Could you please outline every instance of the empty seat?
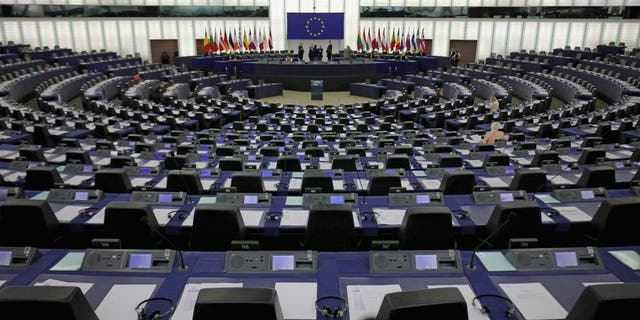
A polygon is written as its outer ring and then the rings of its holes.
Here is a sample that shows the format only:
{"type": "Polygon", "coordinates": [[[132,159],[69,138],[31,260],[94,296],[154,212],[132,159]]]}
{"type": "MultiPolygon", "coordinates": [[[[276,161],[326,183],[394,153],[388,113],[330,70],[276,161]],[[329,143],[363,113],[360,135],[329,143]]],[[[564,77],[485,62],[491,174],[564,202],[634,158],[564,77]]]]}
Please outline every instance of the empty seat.
{"type": "Polygon", "coordinates": [[[87,151],[77,151],[73,150],[75,151],[67,151],[66,154],[66,158],[65,163],[93,164],[93,163],[87,151]]]}
{"type": "Polygon", "coordinates": [[[604,320],[609,319],[615,314],[635,314],[637,307],[640,302],[640,284],[636,283],[612,283],[610,284],[600,284],[585,286],[581,294],[565,319],[566,320],[581,320],[585,319],[594,320],[604,320]]]}
{"type": "Polygon", "coordinates": [[[536,151],[530,164],[531,167],[540,167],[545,164],[557,164],[559,161],[559,156],[558,152],[550,150],[546,150],[544,151],[536,151]]]}
{"type": "Polygon", "coordinates": [[[399,230],[400,248],[404,250],[444,250],[454,248],[453,226],[451,222],[452,216],[450,210],[446,207],[411,207],[407,209],[399,230]]]}
{"type": "Polygon", "coordinates": [[[220,170],[225,171],[242,171],[243,169],[243,163],[242,159],[238,158],[224,158],[219,160],[219,162],[218,166],[220,170]]]}
{"type": "Polygon", "coordinates": [[[604,149],[594,148],[590,148],[588,149],[584,149],[581,154],[577,162],[581,165],[591,164],[595,164],[599,159],[606,159],[606,152],[604,149]]]}
{"type": "Polygon", "coordinates": [[[232,314],[239,319],[283,320],[283,315],[278,298],[277,291],[271,288],[245,288],[205,288],[199,291],[193,312],[193,320],[205,320],[217,318],[221,315],[228,314],[232,314]]]}
{"type": "Polygon", "coordinates": [[[447,195],[455,195],[470,194],[473,192],[473,188],[476,184],[475,176],[472,171],[463,170],[459,170],[461,171],[445,172],[443,177],[439,189],[439,191],[447,195]]]}
{"type": "Polygon", "coordinates": [[[351,156],[349,155],[345,156],[341,155],[338,155],[332,158],[332,169],[341,169],[345,171],[355,171],[357,170],[356,163],[355,159],[351,156]]]}
{"type": "Polygon", "coordinates": [[[440,288],[434,288],[396,292],[388,293],[383,297],[380,308],[375,319],[380,320],[430,319],[468,319],[467,303],[464,297],[458,288],[452,287],[444,287],[440,288]]]}
{"type": "Polygon", "coordinates": [[[258,172],[234,172],[231,178],[231,187],[236,189],[236,192],[243,193],[261,193],[265,192],[264,182],[260,173],[258,172]]]}
{"type": "Polygon", "coordinates": [[[260,149],[260,154],[266,157],[276,157],[280,156],[280,151],[279,147],[275,146],[268,146],[260,149]]]}
{"type": "Polygon", "coordinates": [[[403,169],[407,171],[411,170],[411,165],[408,156],[404,154],[393,154],[395,155],[391,155],[387,156],[385,163],[385,168],[388,169],[403,169]]]}
{"type": "Polygon", "coordinates": [[[104,237],[119,239],[121,243],[122,248],[135,249],[149,249],[158,248],[160,243],[160,238],[157,233],[161,232],[156,218],[150,205],[146,203],[134,202],[125,202],[115,201],[108,204],[105,209],[104,222],[104,237]]]}
{"type": "Polygon", "coordinates": [[[487,234],[494,234],[490,242],[492,245],[492,249],[506,249],[511,238],[539,238],[541,231],[541,210],[537,203],[530,201],[513,201],[511,202],[502,202],[496,205],[487,223],[487,234]]]}
{"type": "Polygon", "coordinates": [[[324,152],[323,148],[319,147],[306,147],[304,151],[305,155],[308,155],[312,157],[324,157],[324,152]]]}
{"type": "Polygon", "coordinates": [[[613,167],[605,166],[600,166],[596,167],[590,167],[585,169],[575,185],[579,188],[596,188],[594,187],[613,188],[615,185],[615,170],[613,167]]]}
{"type": "Polygon", "coordinates": [[[543,192],[546,191],[547,181],[546,171],[542,170],[535,170],[518,170],[515,174],[508,188],[510,190],[523,190],[529,193],[543,192]]]}
{"type": "Polygon", "coordinates": [[[490,154],[485,157],[483,163],[482,167],[493,166],[507,166],[510,164],[510,160],[509,156],[505,154],[498,153],[496,154],[490,154]]]}
{"type": "Polygon", "coordinates": [[[400,176],[396,174],[382,173],[374,173],[370,176],[368,188],[367,192],[369,196],[384,196],[388,195],[391,188],[401,188],[401,180],[400,176]]]}
{"type": "Polygon", "coordinates": [[[30,146],[28,147],[24,147],[19,149],[19,157],[21,157],[28,161],[39,162],[47,162],[46,158],[42,149],[40,146],[30,146]]]}
{"type": "Polygon", "coordinates": [[[315,189],[323,193],[330,193],[334,191],[332,178],[329,174],[323,173],[309,173],[305,172],[302,179],[301,188],[302,193],[309,192],[310,189],[315,189]]]}
{"type": "Polygon", "coordinates": [[[98,170],[95,174],[95,187],[100,190],[107,193],[131,193],[133,188],[130,180],[127,174],[126,169],[120,168],[116,169],[112,168],[98,170]]]}
{"type": "Polygon", "coordinates": [[[442,168],[459,168],[463,166],[463,162],[462,158],[458,155],[439,155],[438,158],[438,166],[442,168]]]}
{"type": "Polygon", "coordinates": [[[60,236],[59,222],[49,204],[44,200],[18,199],[9,199],[0,204],[0,246],[30,246],[42,248],[49,248],[54,247],[60,236]]]}
{"type": "Polygon", "coordinates": [[[134,158],[129,156],[115,156],[110,159],[110,162],[109,167],[112,168],[122,168],[136,163],[134,158]]]}
{"type": "Polygon", "coordinates": [[[355,230],[351,205],[327,204],[320,205],[312,205],[309,212],[309,216],[305,234],[304,246],[306,250],[329,251],[349,251],[357,249],[357,243],[355,235],[355,230]]]}
{"type": "Polygon", "coordinates": [[[26,189],[35,190],[48,190],[52,188],[57,184],[63,184],[64,182],[59,173],[57,169],[52,167],[36,167],[32,168],[28,168],[26,171],[25,184],[26,189]]]}
{"type": "Polygon", "coordinates": [[[627,246],[640,245],[640,235],[637,230],[637,227],[640,223],[640,215],[636,214],[640,211],[640,198],[636,197],[625,197],[623,198],[609,198],[604,200],[593,217],[590,223],[593,237],[596,238],[597,246],[627,246]]]}
{"type": "Polygon", "coordinates": [[[246,229],[239,208],[234,204],[201,204],[195,207],[192,233],[191,234],[190,247],[192,250],[209,251],[226,251],[231,249],[231,241],[236,240],[244,240],[246,236],[246,229]]]}
{"type": "Polygon", "coordinates": [[[199,195],[204,193],[204,192],[200,177],[196,171],[191,171],[182,170],[178,171],[172,171],[168,174],[167,179],[167,191],[180,191],[185,192],[188,194],[199,195]]]}
{"type": "Polygon", "coordinates": [[[302,171],[300,160],[297,156],[289,155],[285,155],[287,156],[281,156],[277,161],[276,167],[281,170],[284,171],[302,171]]]}
{"type": "Polygon", "coordinates": [[[82,292],[80,288],[71,286],[8,286],[0,289],[0,308],[8,314],[20,315],[21,318],[28,319],[44,319],[48,318],[52,315],[59,319],[74,320],[99,320],[93,309],[82,292]]]}

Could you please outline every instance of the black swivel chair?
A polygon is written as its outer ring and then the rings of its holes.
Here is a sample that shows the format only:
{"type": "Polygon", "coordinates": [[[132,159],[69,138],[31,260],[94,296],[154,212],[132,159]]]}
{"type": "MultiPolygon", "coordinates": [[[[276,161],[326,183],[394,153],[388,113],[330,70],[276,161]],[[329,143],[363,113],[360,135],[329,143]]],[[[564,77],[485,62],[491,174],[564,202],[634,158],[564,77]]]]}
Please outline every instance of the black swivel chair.
{"type": "Polygon", "coordinates": [[[454,244],[453,227],[451,222],[452,216],[450,210],[446,207],[437,207],[411,207],[407,209],[399,230],[400,248],[404,250],[444,250],[454,248],[454,244]]]}
{"type": "Polygon", "coordinates": [[[407,171],[411,171],[411,165],[408,156],[404,154],[394,154],[387,156],[387,158],[385,164],[385,168],[388,169],[403,169],[407,171]]]}
{"type": "Polygon", "coordinates": [[[23,319],[45,319],[50,318],[54,314],[56,319],[77,320],[99,320],[93,309],[82,292],[80,288],[68,286],[8,286],[0,289],[0,309],[9,314],[20,315],[19,317],[23,319]]]}
{"type": "Polygon", "coordinates": [[[47,162],[47,160],[41,147],[39,146],[27,146],[29,147],[24,147],[19,149],[19,156],[26,159],[27,161],[40,162],[47,162]]]}
{"type": "Polygon", "coordinates": [[[603,284],[586,286],[565,319],[566,320],[607,320],[612,318],[615,314],[622,315],[624,314],[631,315],[636,313],[638,304],[640,304],[640,283],[616,283],[614,284],[603,284]]]}
{"type": "Polygon", "coordinates": [[[547,190],[547,180],[546,171],[542,170],[518,170],[515,174],[507,190],[523,190],[529,193],[543,192],[547,190]]]}
{"type": "Polygon", "coordinates": [[[482,167],[493,166],[508,166],[510,163],[510,159],[508,155],[499,153],[494,153],[496,154],[490,154],[488,155],[484,158],[482,167]]]}
{"type": "Polygon", "coordinates": [[[306,229],[305,236],[304,246],[306,250],[329,251],[351,251],[357,249],[357,244],[351,205],[325,204],[322,205],[312,205],[310,209],[309,217],[306,229]]]}
{"type": "Polygon", "coordinates": [[[196,195],[200,195],[204,193],[204,190],[201,182],[200,177],[196,171],[184,171],[172,171],[168,174],[167,179],[167,191],[180,191],[185,192],[188,194],[196,195]]]}
{"type": "Polygon", "coordinates": [[[277,169],[288,172],[292,171],[296,171],[297,172],[302,171],[300,160],[297,156],[291,155],[286,155],[279,158],[278,159],[276,165],[277,169]]]}
{"type": "Polygon", "coordinates": [[[89,164],[93,164],[88,152],[86,151],[67,151],[66,154],[66,158],[65,163],[70,163],[89,164]]]}
{"type": "Polygon", "coordinates": [[[36,167],[32,168],[28,168],[26,171],[25,184],[26,189],[35,190],[48,190],[52,188],[57,184],[63,184],[64,182],[60,174],[56,168],[50,167],[36,167]]]}
{"type": "Polygon", "coordinates": [[[417,319],[440,319],[463,320],[468,319],[468,315],[467,304],[463,296],[458,288],[448,287],[442,288],[435,288],[405,291],[389,293],[384,296],[379,310],[377,314],[376,320],[394,320],[417,319]]]}
{"type": "Polygon", "coordinates": [[[206,320],[218,318],[222,315],[227,314],[232,314],[239,319],[284,320],[283,315],[278,298],[277,291],[271,288],[248,288],[203,288],[198,294],[193,313],[193,320],[206,320]]]}
{"type": "Polygon", "coordinates": [[[605,166],[598,166],[596,167],[589,167],[585,169],[575,185],[579,188],[594,188],[598,187],[609,188],[613,188],[615,185],[615,170],[613,167],[605,166]]]}
{"type": "Polygon", "coordinates": [[[470,194],[473,192],[473,188],[476,184],[475,176],[472,171],[463,170],[459,170],[461,171],[445,172],[439,188],[439,191],[447,195],[457,195],[470,194]]]}
{"type": "Polygon", "coordinates": [[[305,173],[303,176],[301,186],[301,190],[304,194],[307,190],[312,189],[318,189],[322,193],[330,193],[334,191],[332,178],[329,174],[323,173],[305,173]]]}
{"type": "Polygon", "coordinates": [[[499,203],[494,209],[487,223],[487,234],[495,234],[489,242],[493,245],[492,249],[506,249],[511,238],[540,238],[541,230],[541,210],[537,203],[530,201],[513,201],[499,203]]]}
{"type": "Polygon", "coordinates": [[[590,223],[592,236],[595,240],[597,246],[627,246],[640,245],[640,235],[636,227],[640,224],[640,215],[636,214],[640,211],[640,198],[634,197],[625,197],[623,198],[609,198],[604,200],[596,212],[590,223]]]}
{"type": "Polygon", "coordinates": [[[0,246],[28,246],[44,248],[53,248],[61,237],[59,222],[49,204],[44,200],[18,199],[9,199],[0,204],[0,246]]]}
{"type": "Polygon", "coordinates": [[[278,157],[280,156],[280,152],[279,147],[273,146],[268,146],[261,148],[259,152],[262,155],[266,157],[278,157]]]}
{"type": "Polygon", "coordinates": [[[161,241],[158,235],[160,228],[152,209],[148,203],[134,202],[123,202],[115,201],[108,204],[105,209],[104,226],[104,238],[115,238],[120,240],[122,248],[133,249],[150,249],[159,248],[161,241]]]}
{"type": "Polygon", "coordinates": [[[233,172],[231,179],[231,187],[236,188],[236,192],[243,193],[261,193],[265,192],[264,182],[260,173],[258,172],[233,172]]]}
{"type": "Polygon", "coordinates": [[[338,155],[333,158],[332,163],[332,169],[341,169],[345,171],[355,171],[357,170],[356,163],[355,159],[351,156],[338,155]]]}
{"type": "Polygon", "coordinates": [[[400,176],[396,174],[380,173],[373,173],[370,178],[367,192],[369,196],[385,196],[389,194],[390,188],[401,188],[401,180],[400,176]]]}
{"type": "Polygon", "coordinates": [[[559,163],[559,156],[558,152],[550,150],[540,151],[536,151],[530,164],[531,167],[540,167],[544,164],[555,164],[559,163]]]}
{"type": "Polygon", "coordinates": [[[112,168],[122,168],[131,164],[135,164],[135,160],[133,157],[127,156],[115,156],[110,159],[110,162],[109,167],[112,168]]]}
{"type": "Polygon", "coordinates": [[[130,180],[127,174],[126,169],[120,168],[115,169],[111,168],[98,170],[95,174],[95,188],[107,193],[131,193],[133,188],[130,180]]]}
{"type": "Polygon", "coordinates": [[[445,168],[460,168],[463,166],[463,162],[462,158],[458,155],[439,155],[437,159],[438,159],[438,167],[445,168]]]}
{"type": "Polygon", "coordinates": [[[192,250],[205,251],[226,251],[231,249],[231,240],[244,240],[246,236],[246,229],[239,208],[233,204],[200,204],[195,208],[193,225],[193,229],[191,234],[190,247],[192,250]]]}
{"type": "Polygon", "coordinates": [[[243,171],[243,163],[242,159],[236,158],[224,158],[219,160],[219,162],[218,166],[220,170],[225,171],[243,171]]]}
{"type": "Polygon", "coordinates": [[[34,144],[39,145],[43,147],[55,147],[55,143],[53,137],[51,137],[49,132],[47,126],[43,124],[36,124],[35,126],[34,124],[33,140],[34,144]]]}
{"type": "Polygon", "coordinates": [[[600,159],[606,159],[606,152],[604,149],[594,148],[590,148],[588,149],[584,149],[581,154],[579,158],[578,163],[581,165],[594,164],[600,159]]]}

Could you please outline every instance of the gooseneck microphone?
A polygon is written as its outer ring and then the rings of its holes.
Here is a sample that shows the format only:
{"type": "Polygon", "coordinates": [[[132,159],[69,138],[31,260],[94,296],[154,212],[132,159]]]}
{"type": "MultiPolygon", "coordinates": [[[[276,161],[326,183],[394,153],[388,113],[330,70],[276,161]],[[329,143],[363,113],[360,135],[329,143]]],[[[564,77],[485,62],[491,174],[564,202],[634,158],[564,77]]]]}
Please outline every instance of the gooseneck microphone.
{"type": "Polygon", "coordinates": [[[511,218],[510,214],[507,219],[502,222],[496,230],[489,235],[474,248],[469,265],[466,267],[471,270],[475,270],[476,268],[475,264],[474,264],[477,251],[485,244],[487,243],[497,234],[510,222],[511,218]]]}
{"type": "Polygon", "coordinates": [[[162,240],[171,246],[173,250],[175,250],[178,254],[180,258],[180,264],[181,262],[180,271],[184,271],[188,269],[189,268],[185,265],[182,252],[174,243],[158,230],[155,227],[149,226],[149,222],[148,217],[144,216],[140,218],[140,223],[145,225],[153,232],[162,238],[162,240]]]}

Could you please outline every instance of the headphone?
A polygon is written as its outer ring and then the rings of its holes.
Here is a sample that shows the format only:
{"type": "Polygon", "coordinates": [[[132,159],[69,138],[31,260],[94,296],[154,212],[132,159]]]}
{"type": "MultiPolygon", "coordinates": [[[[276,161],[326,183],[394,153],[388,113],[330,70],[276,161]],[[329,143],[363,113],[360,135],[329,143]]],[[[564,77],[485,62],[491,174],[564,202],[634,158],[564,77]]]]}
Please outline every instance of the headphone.
{"type": "Polygon", "coordinates": [[[491,311],[490,310],[487,305],[482,303],[479,299],[483,297],[492,297],[501,299],[506,301],[508,304],[504,314],[508,318],[512,317],[517,309],[514,303],[508,298],[502,295],[496,294],[482,294],[475,297],[472,301],[472,307],[477,308],[476,304],[476,300],[480,302],[480,306],[479,308],[481,313],[489,315],[491,311]]]}
{"type": "Polygon", "coordinates": [[[381,215],[377,212],[373,211],[369,212],[360,212],[360,219],[363,221],[372,220],[370,221],[375,222],[379,219],[377,218],[381,215]]]}
{"type": "Polygon", "coordinates": [[[348,307],[346,300],[338,296],[325,296],[318,298],[315,302],[315,307],[317,311],[321,313],[323,317],[337,319],[343,318],[344,314],[348,307]],[[327,299],[338,300],[341,304],[337,307],[333,308],[326,304],[320,308],[319,302],[323,300],[329,300],[327,299]]]}
{"type": "Polygon", "coordinates": [[[174,300],[166,297],[157,297],[146,299],[142,301],[135,307],[135,311],[137,314],[137,319],[140,320],[148,319],[152,320],[157,319],[170,315],[175,309],[176,305],[174,300]],[[160,312],[160,310],[154,310],[147,319],[144,309],[147,303],[152,301],[166,301],[171,304],[170,308],[163,313],[160,312]]]}

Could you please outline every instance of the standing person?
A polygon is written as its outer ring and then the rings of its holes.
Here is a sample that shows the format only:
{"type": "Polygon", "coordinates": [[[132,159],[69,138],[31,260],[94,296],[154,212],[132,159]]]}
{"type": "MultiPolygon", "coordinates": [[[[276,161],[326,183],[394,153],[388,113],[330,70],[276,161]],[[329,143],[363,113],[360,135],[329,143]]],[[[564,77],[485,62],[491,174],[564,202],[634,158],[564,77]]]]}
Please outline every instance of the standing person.
{"type": "Polygon", "coordinates": [[[170,64],[170,57],[166,51],[163,51],[160,58],[163,65],[167,65],[170,64]]]}
{"type": "Polygon", "coordinates": [[[317,50],[316,57],[318,61],[322,61],[323,53],[323,49],[321,45],[320,45],[317,50]]]}
{"type": "Polygon", "coordinates": [[[327,61],[331,61],[332,59],[332,44],[330,40],[326,50],[327,60],[327,61]]]}
{"type": "Polygon", "coordinates": [[[456,50],[455,53],[455,66],[458,66],[460,59],[461,55],[459,50],[456,50]]]}
{"type": "Polygon", "coordinates": [[[299,61],[303,61],[304,54],[304,50],[303,43],[301,42],[298,47],[298,57],[299,61]]]}
{"type": "Polygon", "coordinates": [[[313,44],[310,44],[309,48],[308,57],[309,61],[312,61],[313,57],[313,44]]]}
{"type": "Polygon", "coordinates": [[[450,65],[453,66],[455,66],[455,51],[456,50],[452,49],[450,51],[449,57],[450,61],[450,65]]]}
{"type": "Polygon", "coordinates": [[[499,109],[499,102],[495,96],[496,95],[492,95],[488,106],[489,110],[490,113],[494,113],[498,111],[499,109]]]}

